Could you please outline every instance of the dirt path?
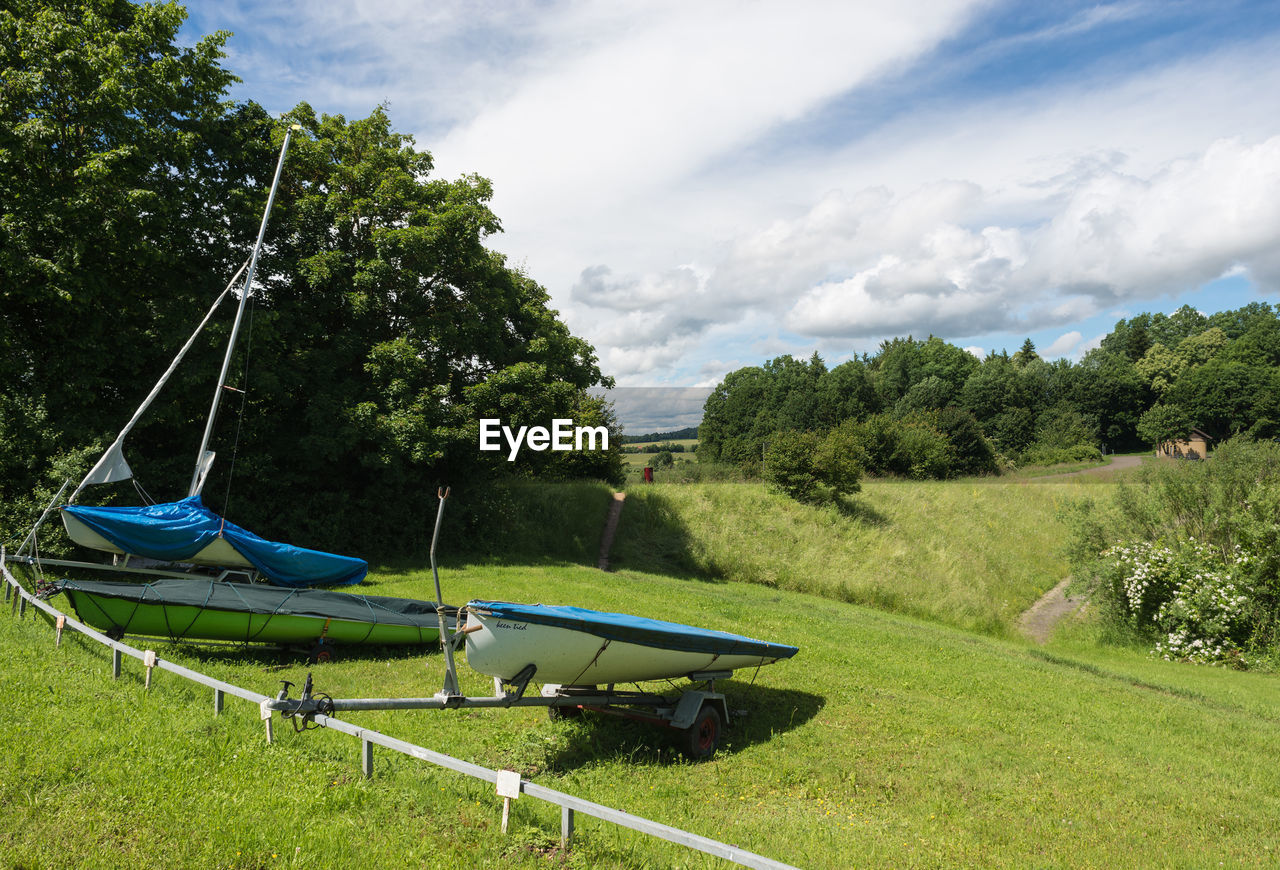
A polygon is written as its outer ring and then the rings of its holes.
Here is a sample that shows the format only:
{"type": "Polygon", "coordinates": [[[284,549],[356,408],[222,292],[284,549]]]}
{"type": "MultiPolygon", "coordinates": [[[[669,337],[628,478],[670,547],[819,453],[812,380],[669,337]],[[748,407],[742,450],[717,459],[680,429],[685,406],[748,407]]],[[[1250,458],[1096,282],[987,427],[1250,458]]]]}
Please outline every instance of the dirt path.
{"type": "Polygon", "coordinates": [[[619,522],[625,496],[624,492],[615,492],[611,503],[602,537],[598,561],[598,568],[605,571],[609,571],[609,556],[619,522]]]}
{"type": "Polygon", "coordinates": [[[1120,455],[1114,457],[1109,464],[1074,472],[1050,475],[1034,478],[1030,482],[1051,481],[1065,478],[1089,475],[1094,476],[1103,476],[1124,470],[1134,468],[1141,464],[1143,457],[1135,455],[1120,455]]]}
{"type": "Polygon", "coordinates": [[[1054,630],[1061,621],[1074,613],[1081,607],[1085,600],[1083,596],[1070,597],[1065,594],[1070,581],[1070,577],[1062,581],[1043,596],[1018,619],[1017,627],[1022,634],[1040,644],[1047,642],[1054,630]]]}

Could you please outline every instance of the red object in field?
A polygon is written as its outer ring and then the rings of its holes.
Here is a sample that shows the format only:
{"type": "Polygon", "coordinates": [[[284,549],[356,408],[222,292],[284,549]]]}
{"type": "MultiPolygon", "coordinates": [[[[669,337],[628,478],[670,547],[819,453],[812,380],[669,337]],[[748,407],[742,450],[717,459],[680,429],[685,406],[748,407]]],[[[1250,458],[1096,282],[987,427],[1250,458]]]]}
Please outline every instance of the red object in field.
{"type": "Polygon", "coordinates": [[[648,466],[643,468],[643,479],[647,482],[653,483],[653,468],[648,466]]]}

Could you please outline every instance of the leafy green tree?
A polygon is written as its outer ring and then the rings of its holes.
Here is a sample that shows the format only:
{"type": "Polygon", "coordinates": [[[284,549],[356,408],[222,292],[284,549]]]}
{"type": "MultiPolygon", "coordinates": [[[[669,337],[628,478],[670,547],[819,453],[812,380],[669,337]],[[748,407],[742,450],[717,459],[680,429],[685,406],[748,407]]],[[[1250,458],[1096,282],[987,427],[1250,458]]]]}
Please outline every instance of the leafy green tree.
{"type": "Polygon", "coordinates": [[[1152,446],[1157,446],[1166,442],[1186,437],[1192,428],[1192,418],[1186,411],[1175,405],[1157,403],[1144,413],[1139,420],[1137,430],[1140,437],[1152,446]]]}
{"type": "Polygon", "coordinates": [[[740,464],[760,461],[763,443],[756,438],[757,420],[763,413],[769,393],[768,376],[762,367],[745,367],[728,374],[715,388],[704,403],[703,419],[699,427],[700,450],[708,460],[740,464]]]}
{"type": "Polygon", "coordinates": [[[1127,320],[1118,321],[1111,332],[1102,339],[1101,350],[1111,354],[1120,354],[1134,363],[1145,355],[1154,342],[1149,332],[1152,322],[1152,315],[1144,313],[1127,320]]]}
{"type": "MultiPolygon", "coordinates": [[[[544,289],[485,245],[501,225],[489,206],[492,186],[482,177],[433,178],[431,157],[392,127],[382,107],[360,121],[318,114],[303,103],[286,117],[304,127],[291,147],[232,381],[244,399],[226,403],[213,446],[220,456],[204,492],[209,503],[265,534],[359,551],[420,546],[438,484],[448,483],[480,503],[492,477],[509,469],[482,462],[477,444],[477,413],[510,406],[538,425],[576,413],[618,431],[609,408],[584,391],[610,382],[598,369],[594,350],[561,323],[544,289]]],[[[191,49],[174,44],[184,13],[178,5],[95,0],[79,4],[14,0],[0,10],[0,381],[5,384],[0,411],[23,415],[0,430],[0,453],[20,457],[26,470],[0,481],[0,501],[8,507],[15,492],[28,499],[56,464],[86,457],[112,437],[245,255],[254,239],[281,141],[282,125],[253,102],[234,107],[225,96],[235,77],[218,63],[226,33],[203,38],[191,49]]],[[[161,402],[131,435],[130,458],[160,500],[185,494],[204,410],[228,331],[227,318],[213,322],[169,387],[170,395],[200,397],[194,402],[161,402]]],[[[524,471],[617,476],[617,455],[529,456],[524,471]]]]}
{"type": "Polygon", "coordinates": [[[953,466],[947,476],[995,474],[998,470],[995,451],[983,432],[977,419],[969,412],[953,405],[922,416],[938,431],[945,436],[954,457],[953,466]]]}
{"type": "Polygon", "coordinates": [[[1238,309],[1219,312],[1209,316],[1209,325],[1222,329],[1229,339],[1233,341],[1243,336],[1256,326],[1277,323],[1277,313],[1269,303],[1252,302],[1238,309]]]}
{"type": "MultiPolygon", "coordinates": [[[[484,244],[501,225],[489,207],[492,185],[475,175],[449,180],[433,178],[431,156],[416,149],[411,137],[394,131],[382,107],[360,121],[320,114],[302,103],[287,118],[304,127],[279,196],[273,247],[263,261],[268,278],[258,303],[252,356],[261,402],[247,418],[240,451],[256,457],[256,476],[310,492],[310,505],[300,509],[283,495],[257,494],[252,508],[267,525],[274,516],[325,541],[336,529],[316,526],[317,504],[350,536],[358,530],[372,547],[400,549],[413,545],[432,509],[436,487],[446,482],[482,490],[486,478],[512,471],[559,475],[576,469],[561,453],[522,451],[518,464],[486,460],[478,450],[478,419],[495,417],[510,426],[543,426],[581,411],[613,425],[612,443],[621,435],[605,410],[582,395],[589,386],[609,382],[599,371],[593,349],[559,322],[545,290],[484,244]]],[[[617,459],[593,463],[579,457],[577,471],[621,472],[617,459]]]]}
{"type": "Polygon", "coordinates": [[[1142,443],[1136,434],[1136,423],[1143,409],[1149,406],[1150,391],[1147,383],[1132,361],[1125,355],[1098,348],[1086,354],[1079,365],[1079,372],[1072,401],[1098,432],[1105,446],[1113,452],[1137,446],[1142,443]]]}
{"type": "Polygon", "coordinates": [[[1064,401],[1057,404],[1038,415],[1035,425],[1034,441],[1036,445],[1054,450],[1068,449],[1080,445],[1097,446],[1098,440],[1097,434],[1089,424],[1084,415],[1069,403],[1064,401]]]}
{"type": "Polygon", "coordinates": [[[1184,305],[1171,315],[1157,314],[1151,316],[1149,332],[1153,341],[1162,343],[1171,348],[1175,348],[1186,338],[1200,333],[1209,328],[1208,318],[1189,305],[1184,305]]]}
{"type": "Polygon", "coordinates": [[[824,435],[815,447],[813,455],[813,467],[816,477],[834,495],[847,495],[861,491],[861,481],[866,457],[857,441],[845,428],[835,428],[824,435]]]}
{"type": "Polygon", "coordinates": [[[949,385],[936,375],[932,375],[911,386],[895,406],[895,412],[899,414],[936,410],[951,405],[955,398],[955,392],[949,385]]]}
{"type": "Polygon", "coordinates": [[[1233,360],[1217,358],[1185,373],[1166,394],[1166,403],[1185,409],[1197,426],[1220,441],[1235,433],[1248,432],[1261,437],[1273,437],[1276,421],[1280,419],[1280,370],[1266,366],[1252,366],[1233,360]]]}
{"type": "Polygon", "coordinates": [[[882,401],[874,386],[871,373],[866,364],[860,360],[854,359],[830,369],[818,382],[817,422],[820,427],[833,427],[848,419],[862,419],[882,409],[882,401]]]}
{"type": "Polygon", "coordinates": [[[799,501],[815,502],[861,491],[862,450],[857,440],[846,429],[835,429],[823,436],[814,433],[790,430],[777,433],[769,441],[764,451],[763,474],[766,481],[776,489],[799,501]]]}
{"type": "Polygon", "coordinates": [[[1144,356],[1135,363],[1135,368],[1147,382],[1155,395],[1162,396],[1188,365],[1185,359],[1161,343],[1156,343],[1150,347],[1144,356]]]}
{"type": "Polygon", "coordinates": [[[1227,335],[1221,328],[1215,326],[1208,328],[1201,332],[1190,335],[1177,344],[1175,352],[1188,368],[1204,364],[1218,354],[1229,342],[1227,335]]]}
{"type": "MultiPolygon", "coordinates": [[[[235,77],[219,65],[226,32],[204,37],[187,49],[174,43],[185,13],[175,2],[140,5],[108,0],[78,3],[14,0],[0,7],[0,368],[4,414],[23,414],[23,425],[8,428],[0,451],[27,457],[0,482],[0,503],[25,505],[57,459],[110,439],[152,383],[248,250],[272,166],[257,107],[231,107],[225,93],[235,77]]],[[[134,455],[161,457],[177,450],[176,433],[187,429],[192,413],[162,406],[133,432],[134,455]]],[[[216,357],[194,351],[174,382],[175,394],[212,382],[216,357]]],[[[194,460],[195,441],[180,443],[194,460]]]]}
{"type": "Polygon", "coordinates": [[[766,482],[779,491],[799,501],[812,501],[817,498],[819,481],[814,469],[813,457],[819,442],[818,436],[810,432],[784,431],[775,434],[765,446],[763,460],[763,476],[766,482]]]}

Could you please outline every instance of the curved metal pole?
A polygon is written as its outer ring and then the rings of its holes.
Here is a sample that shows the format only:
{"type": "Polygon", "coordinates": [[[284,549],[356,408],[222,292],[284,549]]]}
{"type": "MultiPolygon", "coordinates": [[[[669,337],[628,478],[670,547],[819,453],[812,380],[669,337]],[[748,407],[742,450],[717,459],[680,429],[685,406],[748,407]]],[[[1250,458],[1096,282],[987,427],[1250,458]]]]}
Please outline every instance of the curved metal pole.
{"type": "Polygon", "coordinates": [[[442,594],[436,559],[436,545],[441,525],[445,501],[451,492],[448,488],[438,489],[439,504],[430,551],[430,561],[434,579],[439,632],[439,636],[445,657],[446,671],[442,690],[438,697],[448,698],[461,695],[456,675],[452,643],[448,635],[443,608],[442,594]]]}
{"type": "Polygon", "coordinates": [[[198,495],[202,489],[214,456],[208,452],[208,446],[212,433],[223,389],[227,376],[247,300],[250,294],[255,271],[277,189],[281,176],[289,143],[293,132],[302,128],[295,123],[287,129],[267,202],[249,265],[218,382],[215,392],[187,497],[198,495]]]}

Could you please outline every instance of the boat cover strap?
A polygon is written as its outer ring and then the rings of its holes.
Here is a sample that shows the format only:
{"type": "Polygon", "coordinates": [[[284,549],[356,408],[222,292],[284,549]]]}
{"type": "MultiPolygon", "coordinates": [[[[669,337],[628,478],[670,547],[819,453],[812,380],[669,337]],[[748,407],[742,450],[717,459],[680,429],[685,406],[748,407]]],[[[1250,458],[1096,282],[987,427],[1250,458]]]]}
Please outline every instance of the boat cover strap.
{"type": "Polygon", "coordinates": [[[63,509],[126,553],[171,562],[181,562],[193,557],[220,536],[275,585],[297,587],[352,585],[362,581],[369,566],[363,559],[318,551],[266,540],[224,519],[205,507],[198,495],[176,502],[137,507],[96,507],[66,504],[63,509]]]}
{"type": "Polygon", "coordinates": [[[531,605],[492,601],[474,600],[467,604],[467,609],[491,613],[494,618],[563,628],[583,632],[606,639],[672,650],[723,655],[757,655],[772,659],[786,659],[798,653],[798,647],[757,640],[740,635],[626,614],[596,611],[569,606],[531,605]]]}

